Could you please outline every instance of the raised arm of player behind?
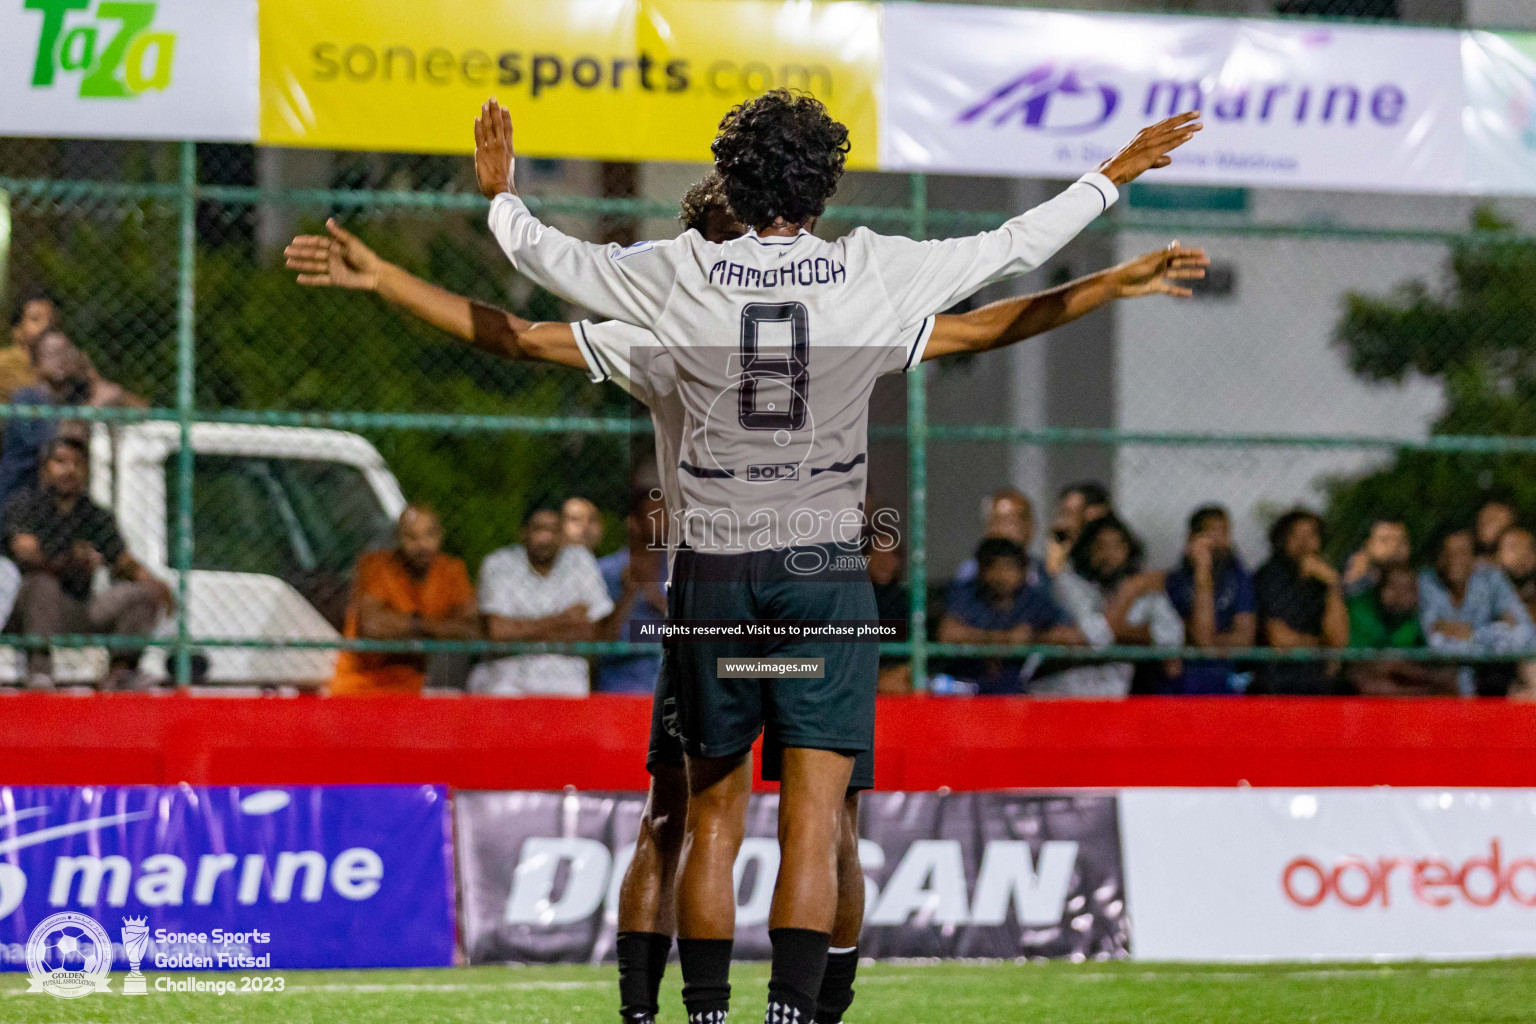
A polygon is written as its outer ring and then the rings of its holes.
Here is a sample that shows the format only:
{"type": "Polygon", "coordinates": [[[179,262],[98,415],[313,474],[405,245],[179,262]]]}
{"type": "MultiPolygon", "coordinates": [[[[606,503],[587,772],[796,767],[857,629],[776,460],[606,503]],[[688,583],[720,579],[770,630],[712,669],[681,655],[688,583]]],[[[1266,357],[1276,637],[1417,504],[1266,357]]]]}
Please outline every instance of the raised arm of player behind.
{"type": "Polygon", "coordinates": [[[493,99],[487,102],[475,122],[475,171],[480,190],[491,202],[487,225],[513,266],[529,279],[571,302],[606,317],[651,330],[660,317],[675,280],[675,266],[670,249],[697,235],[684,235],[680,240],[639,243],[626,249],[614,244],[601,245],[577,240],[539,221],[515,192],[515,161],[510,114],[493,99]]]}
{"type": "Polygon", "coordinates": [[[1002,347],[1051,331],[1118,299],[1160,294],[1185,299],[1193,293],[1179,282],[1204,278],[1209,261],[1203,250],[1183,247],[1176,241],[1165,249],[1149,252],[1111,268],[1043,292],[994,302],[964,314],[947,314],[936,317],[934,329],[923,352],[923,361],[950,355],[982,352],[1002,347]]]}
{"type": "Polygon", "coordinates": [[[533,360],[586,369],[571,325],[563,323],[536,323],[438,287],[379,257],[371,248],[331,219],[326,222],[328,235],[302,235],[295,238],[284,250],[287,268],[298,271],[298,284],[314,287],[332,287],[373,292],[400,309],[492,355],[513,360],[533,360]]]}

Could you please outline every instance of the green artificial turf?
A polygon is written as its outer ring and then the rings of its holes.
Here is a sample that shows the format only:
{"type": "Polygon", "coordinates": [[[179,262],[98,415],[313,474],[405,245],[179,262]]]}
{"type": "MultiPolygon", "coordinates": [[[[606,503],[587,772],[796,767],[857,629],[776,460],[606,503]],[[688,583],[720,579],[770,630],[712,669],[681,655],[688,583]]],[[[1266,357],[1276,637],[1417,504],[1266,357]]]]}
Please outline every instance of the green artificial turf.
{"type": "MultiPolygon", "coordinates": [[[[1280,1022],[1430,1024],[1512,1024],[1536,1021],[1536,961],[1511,960],[1482,963],[1365,965],[1186,965],[1137,963],[943,964],[883,964],[862,967],[849,1023],[944,1024],[1276,1024],[1280,1022]]],[[[66,1000],[26,992],[25,975],[0,975],[0,1022],[87,1022],[142,1024],[225,1022],[462,1024],[617,1024],[615,970],[585,967],[486,967],[470,969],[308,972],[283,972],[285,991],[260,994],[169,994],[152,991],[158,974],[148,973],[151,993],[142,997],[119,996],[121,973],[113,974],[113,993],[66,1000]]],[[[732,1020],[747,1024],[762,1020],[767,974],[765,966],[754,964],[735,968],[732,1020]]],[[[675,963],[664,982],[662,1022],[683,1023],[675,963]]],[[[238,981],[241,974],[198,974],[204,980],[238,981]]]]}

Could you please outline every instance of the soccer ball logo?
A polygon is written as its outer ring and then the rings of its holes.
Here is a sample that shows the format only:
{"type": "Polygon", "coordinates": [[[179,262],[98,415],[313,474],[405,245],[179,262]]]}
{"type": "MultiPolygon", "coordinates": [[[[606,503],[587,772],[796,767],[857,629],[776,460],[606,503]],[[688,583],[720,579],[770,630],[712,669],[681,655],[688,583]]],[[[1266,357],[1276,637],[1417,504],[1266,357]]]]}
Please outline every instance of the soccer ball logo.
{"type": "Polygon", "coordinates": [[[26,948],[27,965],[31,978],[29,991],[45,991],[57,997],[73,998],[99,991],[108,991],[108,979],[114,956],[112,941],[103,927],[92,918],[78,913],[66,912],[53,915],[40,922],[30,935],[26,948]]]}

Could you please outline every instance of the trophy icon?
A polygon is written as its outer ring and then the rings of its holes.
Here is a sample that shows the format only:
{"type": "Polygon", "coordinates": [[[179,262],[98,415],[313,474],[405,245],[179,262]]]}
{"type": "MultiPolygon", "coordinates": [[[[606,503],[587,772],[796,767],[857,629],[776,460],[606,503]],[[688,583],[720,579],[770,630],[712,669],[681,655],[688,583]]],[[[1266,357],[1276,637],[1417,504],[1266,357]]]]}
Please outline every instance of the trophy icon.
{"type": "Polygon", "coordinates": [[[149,944],[149,930],[147,926],[147,918],[137,918],[125,917],[121,935],[126,955],[130,964],[130,971],[124,980],[122,989],[123,995],[147,994],[146,981],[139,968],[149,944]]]}

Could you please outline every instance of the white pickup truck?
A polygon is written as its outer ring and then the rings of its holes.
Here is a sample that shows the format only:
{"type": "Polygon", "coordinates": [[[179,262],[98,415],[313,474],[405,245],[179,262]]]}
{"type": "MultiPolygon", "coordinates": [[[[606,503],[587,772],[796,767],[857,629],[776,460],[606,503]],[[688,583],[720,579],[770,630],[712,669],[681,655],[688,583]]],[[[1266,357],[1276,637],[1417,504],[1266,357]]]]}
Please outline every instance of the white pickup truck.
{"type": "MultiPolygon", "coordinates": [[[[337,639],[353,564],[363,551],[385,544],[405,501],[398,483],[374,445],[358,435],[336,430],[206,423],[194,425],[193,567],[189,584],[190,634],[195,638],[274,638],[314,640],[337,639]]],[[[91,491],[94,501],[113,510],[127,546],[148,568],[175,585],[179,426],[167,421],[110,428],[99,425],[92,432],[91,491]]],[[[311,649],[263,649],[199,646],[208,659],[207,683],[241,686],[317,683],[331,677],[337,652],[311,649]]],[[[106,663],[104,650],[56,651],[56,673],[62,682],[98,679],[106,663]]],[[[142,666],[149,675],[168,675],[166,651],[152,648],[142,666]]],[[[0,657],[0,679],[15,678],[18,658],[0,657]]],[[[161,623],[160,635],[175,636],[176,622],[161,623]]]]}

